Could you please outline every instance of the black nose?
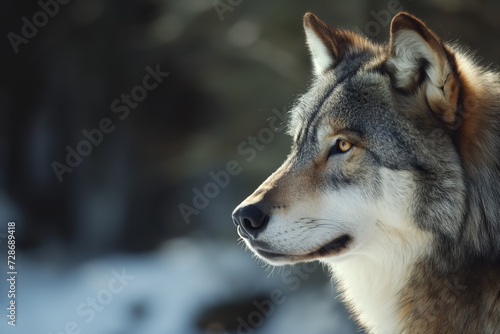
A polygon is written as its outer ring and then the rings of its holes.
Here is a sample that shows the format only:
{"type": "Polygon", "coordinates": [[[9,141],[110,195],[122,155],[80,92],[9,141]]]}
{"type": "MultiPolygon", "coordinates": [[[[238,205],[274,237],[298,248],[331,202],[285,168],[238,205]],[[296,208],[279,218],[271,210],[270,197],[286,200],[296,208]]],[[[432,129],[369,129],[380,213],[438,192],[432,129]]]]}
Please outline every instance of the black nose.
{"type": "Polygon", "coordinates": [[[233,218],[235,225],[239,226],[240,235],[245,238],[254,237],[252,238],[257,238],[258,234],[264,230],[269,220],[269,216],[267,215],[260,209],[255,205],[247,205],[236,210],[233,214],[233,218]]]}

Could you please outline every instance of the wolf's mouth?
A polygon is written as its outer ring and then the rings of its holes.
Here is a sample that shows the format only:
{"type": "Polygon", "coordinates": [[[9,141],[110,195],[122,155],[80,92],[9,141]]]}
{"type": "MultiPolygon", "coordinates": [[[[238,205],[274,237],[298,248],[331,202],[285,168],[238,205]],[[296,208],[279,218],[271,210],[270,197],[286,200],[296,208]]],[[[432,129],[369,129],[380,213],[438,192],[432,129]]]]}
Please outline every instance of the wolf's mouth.
{"type": "Polygon", "coordinates": [[[352,238],[348,235],[342,235],[329,243],[323,246],[311,254],[312,255],[326,256],[333,255],[335,255],[331,253],[336,253],[347,246],[351,239],[352,238]]]}
{"type": "Polygon", "coordinates": [[[331,256],[339,254],[342,250],[346,249],[348,245],[352,239],[349,235],[343,235],[339,237],[315,250],[309,253],[301,255],[294,255],[271,252],[258,247],[254,247],[257,253],[263,257],[270,260],[274,260],[282,258],[294,261],[312,260],[320,257],[324,257],[331,256]]]}

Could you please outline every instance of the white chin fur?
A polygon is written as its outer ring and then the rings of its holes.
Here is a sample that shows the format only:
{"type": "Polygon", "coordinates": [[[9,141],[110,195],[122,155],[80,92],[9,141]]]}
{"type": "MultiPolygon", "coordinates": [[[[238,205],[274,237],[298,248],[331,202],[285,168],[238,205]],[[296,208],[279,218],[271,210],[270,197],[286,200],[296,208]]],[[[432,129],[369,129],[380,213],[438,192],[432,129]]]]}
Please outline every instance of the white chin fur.
{"type": "Polygon", "coordinates": [[[331,257],[322,261],[329,264],[343,291],[343,297],[353,307],[353,311],[357,313],[361,322],[375,333],[389,334],[394,333],[400,333],[398,326],[398,316],[394,302],[398,299],[397,294],[406,283],[412,265],[420,258],[426,255],[425,251],[431,249],[432,236],[414,227],[409,218],[408,211],[413,193],[413,184],[412,177],[409,172],[381,169],[382,183],[382,196],[377,205],[377,213],[378,221],[368,236],[364,235],[362,243],[357,249],[349,253],[344,262],[331,257]]]}

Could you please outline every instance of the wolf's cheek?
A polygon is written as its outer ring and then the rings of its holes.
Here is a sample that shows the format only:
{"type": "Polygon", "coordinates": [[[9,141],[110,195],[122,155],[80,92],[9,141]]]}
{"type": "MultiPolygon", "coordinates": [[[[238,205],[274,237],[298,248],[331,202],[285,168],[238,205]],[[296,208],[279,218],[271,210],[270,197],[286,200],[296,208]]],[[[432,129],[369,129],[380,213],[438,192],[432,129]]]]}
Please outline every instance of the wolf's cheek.
{"type": "Polygon", "coordinates": [[[325,168],[323,177],[324,179],[323,183],[328,185],[327,190],[340,190],[346,187],[360,187],[372,193],[373,184],[376,184],[380,178],[378,171],[379,167],[375,159],[373,159],[363,148],[355,147],[341,158],[328,162],[328,166],[325,168]]]}

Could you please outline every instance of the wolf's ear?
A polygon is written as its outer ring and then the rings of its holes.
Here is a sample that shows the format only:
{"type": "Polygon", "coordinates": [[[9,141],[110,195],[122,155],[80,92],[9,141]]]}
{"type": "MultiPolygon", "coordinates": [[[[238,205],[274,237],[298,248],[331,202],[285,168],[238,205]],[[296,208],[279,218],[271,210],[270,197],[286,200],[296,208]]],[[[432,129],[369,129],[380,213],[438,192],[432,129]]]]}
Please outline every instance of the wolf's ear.
{"type": "Polygon", "coordinates": [[[362,37],[349,32],[345,31],[329,26],[312,13],[306,13],[303,20],[304,28],[306,35],[306,39],[312,59],[315,74],[320,75],[333,66],[357,43],[362,46],[366,40],[362,37]]]}
{"type": "Polygon", "coordinates": [[[451,52],[432,31],[428,29],[422,21],[407,13],[401,12],[394,17],[391,23],[389,57],[387,61],[387,67],[392,76],[393,86],[397,89],[410,93],[416,90],[419,86],[424,85],[427,102],[432,110],[449,126],[453,124],[458,100],[459,90],[458,77],[455,58],[451,52]]]}

